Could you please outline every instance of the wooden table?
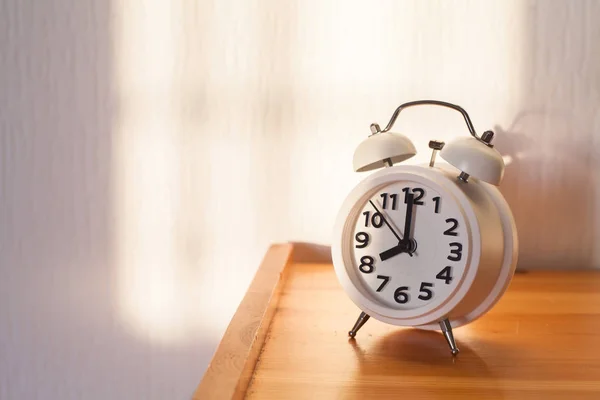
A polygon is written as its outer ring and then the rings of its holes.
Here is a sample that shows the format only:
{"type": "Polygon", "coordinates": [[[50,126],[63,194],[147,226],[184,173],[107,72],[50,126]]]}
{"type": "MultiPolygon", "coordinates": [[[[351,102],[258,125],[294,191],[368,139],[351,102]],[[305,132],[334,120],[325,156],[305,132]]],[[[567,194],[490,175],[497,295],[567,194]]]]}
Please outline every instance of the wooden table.
{"type": "Polygon", "coordinates": [[[195,395],[194,399],[224,399],[237,398],[260,399],[466,399],[600,399],[600,272],[517,272],[508,291],[494,309],[475,323],[453,330],[461,353],[453,359],[441,333],[391,326],[372,319],[360,330],[355,340],[349,339],[347,333],[360,312],[344,293],[328,260],[305,246],[283,244],[271,246],[228,329],[195,395]]]}

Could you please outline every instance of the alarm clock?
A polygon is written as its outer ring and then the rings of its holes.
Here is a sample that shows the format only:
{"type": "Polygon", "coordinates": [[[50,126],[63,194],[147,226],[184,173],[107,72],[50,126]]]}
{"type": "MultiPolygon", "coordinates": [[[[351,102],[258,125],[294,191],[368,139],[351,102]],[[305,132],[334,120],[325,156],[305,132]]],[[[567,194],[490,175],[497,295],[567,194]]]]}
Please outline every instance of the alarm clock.
{"type": "Polygon", "coordinates": [[[436,100],[418,100],[400,105],[394,112],[386,128],[382,130],[377,123],[372,124],[369,136],[360,143],[354,153],[353,166],[356,172],[374,171],[355,186],[345,198],[336,218],[331,249],[334,268],[338,279],[345,292],[361,312],[349,335],[352,339],[371,316],[387,324],[431,330],[441,329],[454,356],[459,352],[452,329],[471,323],[491,309],[506,291],[514,274],[518,256],[518,236],[511,209],[498,189],[504,174],[504,160],[493,144],[494,133],[489,130],[478,136],[466,111],[458,105],[436,100]],[[400,112],[406,108],[424,105],[442,106],[461,112],[470,134],[447,143],[433,140],[429,143],[432,153],[430,162],[422,165],[400,164],[417,154],[415,147],[407,135],[390,132],[400,112]],[[436,162],[437,152],[445,162],[436,162]]]}

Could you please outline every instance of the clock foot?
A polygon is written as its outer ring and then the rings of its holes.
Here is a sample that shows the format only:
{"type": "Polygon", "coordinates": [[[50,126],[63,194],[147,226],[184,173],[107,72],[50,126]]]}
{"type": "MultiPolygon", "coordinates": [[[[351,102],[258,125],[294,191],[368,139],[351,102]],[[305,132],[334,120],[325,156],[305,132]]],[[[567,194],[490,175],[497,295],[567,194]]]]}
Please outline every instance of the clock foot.
{"type": "Polygon", "coordinates": [[[445,320],[440,321],[440,326],[442,331],[451,350],[453,356],[459,353],[459,349],[458,349],[452,332],[452,328],[448,319],[443,319],[445,320]]]}
{"type": "Polygon", "coordinates": [[[359,329],[369,320],[370,316],[364,312],[361,312],[361,313],[353,327],[349,332],[349,337],[354,338],[359,329]]]}

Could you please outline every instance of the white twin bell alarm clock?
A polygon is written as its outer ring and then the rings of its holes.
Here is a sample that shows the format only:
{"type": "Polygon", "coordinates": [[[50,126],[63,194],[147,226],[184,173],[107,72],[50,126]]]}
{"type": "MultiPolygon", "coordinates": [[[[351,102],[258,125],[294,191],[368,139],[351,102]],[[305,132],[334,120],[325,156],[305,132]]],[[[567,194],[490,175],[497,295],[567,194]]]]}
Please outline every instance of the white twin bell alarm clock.
{"type": "Polygon", "coordinates": [[[470,323],[490,310],[505,292],[514,274],[518,255],[517,231],[510,208],[497,187],[503,178],[504,164],[502,157],[492,144],[493,132],[487,131],[478,136],[466,111],[457,105],[435,100],[420,100],[399,105],[384,131],[376,124],[371,124],[371,134],[356,149],[353,159],[354,170],[359,172],[376,170],[354,187],[343,202],[335,223],[332,245],[332,259],[337,276],[346,293],[362,312],[349,334],[353,338],[371,316],[388,324],[432,330],[441,328],[453,355],[459,353],[451,329],[470,323]],[[429,145],[433,152],[430,163],[423,165],[400,165],[417,153],[409,137],[389,131],[402,110],[417,105],[436,105],[454,109],[463,115],[471,136],[457,139],[447,144],[432,140],[429,145]],[[449,165],[434,162],[437,151],[449,165]]]}

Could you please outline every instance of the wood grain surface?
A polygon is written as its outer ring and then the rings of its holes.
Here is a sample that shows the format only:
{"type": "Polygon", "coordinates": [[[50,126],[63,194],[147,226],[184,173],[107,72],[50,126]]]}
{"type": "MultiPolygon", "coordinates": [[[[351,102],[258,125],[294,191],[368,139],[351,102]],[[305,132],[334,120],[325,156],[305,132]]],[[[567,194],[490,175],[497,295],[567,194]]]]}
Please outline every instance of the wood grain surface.
{"type": "MultiPolygon", "coordinates": [[[[362,329],[353,341],[346,335],[360,312],[344,293],[337,280],[331,263],[292,263],[287,264],[285,278],[281,284],[278,304],[265,336],[258,358],[250,361],[251,377],[246,390],[236,390],[237,396],[253,399],[453,399],[600,399],[600,272],[523,272],[516,275],[508,291],[492,311],[473,323],[454,331],[461,353],[453,359],[441,333],[391,326],[372,319],[362,329]]],[[[229,393],[209,382],[200,398],[230,398],[229,393]]],[[[219,371],[213,370],[211,380],[217,382],[219,371]]],[[[240,325],[234,318],[231,325],[240,325]]],[[[233,348],[226,352],[234,354],[233,348]]]]}
{"type": "Polygon", "coordinates": [[[249,382],[259,353],[264,343],[268,328],[277,306],[281,290],[285,268],[291,259],[293,248],[292,244],[278,244],[270,247],[251,284],[227,329],[204,376],[193,397],[195,399],[239,399],[244,397],[249,382]]]}

